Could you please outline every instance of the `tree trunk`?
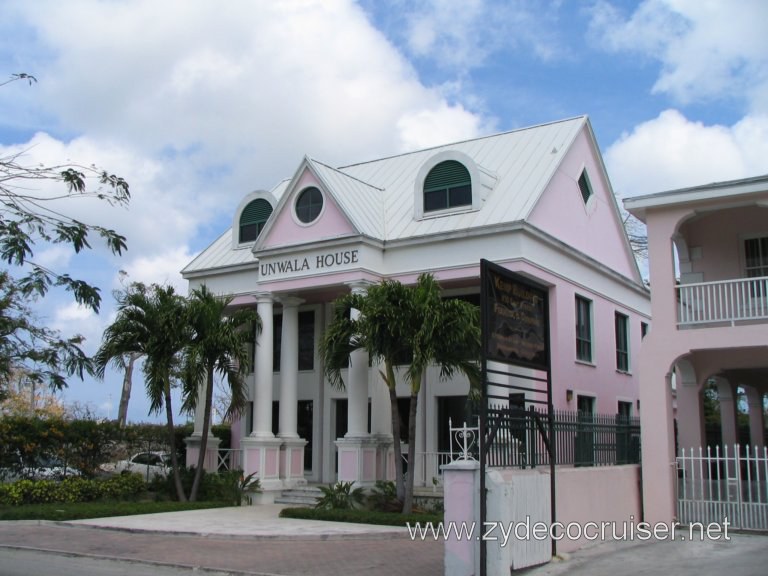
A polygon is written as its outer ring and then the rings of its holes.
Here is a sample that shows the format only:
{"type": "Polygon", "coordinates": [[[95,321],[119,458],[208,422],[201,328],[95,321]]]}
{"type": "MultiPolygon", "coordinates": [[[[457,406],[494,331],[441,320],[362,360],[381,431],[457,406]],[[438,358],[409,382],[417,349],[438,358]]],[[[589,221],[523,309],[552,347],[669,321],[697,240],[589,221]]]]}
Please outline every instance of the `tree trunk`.
{"type": "Polygon", "coordinates": [[[171,393],[170,382],[165,383],[164,390],[168,438],[170,449],[171,459],[174,477],[174,483],[176,487],[177,495],[180,502],[186,502],[187,500],[181,480],[175,443],[175,431],[173,419],[173,412],[171,402],[171,393]]]}
{"type": "Polygon", "coordinates": [[[128,362],[125,368],[125,370],[117,419],[118,425],[121,429],[125,428],[127,421],[127,411],[131,393],[132,385],[132,375],[135,362],[139,355],[135,353],[128,353],[128,362]]]}
{"type": "Polygon", "coordinates": [[[413,493],[416,458],[416,427],[417,413],[418,391],[412,391],[410,398],[409,421],[409,464],[406,477],[405,494],[405,498],[403,508],[403,514],[411,514],[413,506],[413,493]]]}
{"type": "MultiPolygon", "coordinates": [[[[210,420],[213,392],[213,366],[207,368],[206,381],[206,387],[204,401],[204,413],[202,434],[194,479],[190,495],[190,501],[196,501],[197,496],[204,470],[204,465],[207,448],[207,442],[210,426],[210,420]]],[[[199,397],[198,399],[198,408],[199,406],[199,397]]]]}
{"type": "Polygon", "coordinates": [[[405,498],[405,488],[403,476],[403,468],[402,453],[400,439],[400,423],[396,390],[393,382],[391,386],[388,382],[391,406],[394,456],[396,492],[398,500],[403,502],[405,498]]]}

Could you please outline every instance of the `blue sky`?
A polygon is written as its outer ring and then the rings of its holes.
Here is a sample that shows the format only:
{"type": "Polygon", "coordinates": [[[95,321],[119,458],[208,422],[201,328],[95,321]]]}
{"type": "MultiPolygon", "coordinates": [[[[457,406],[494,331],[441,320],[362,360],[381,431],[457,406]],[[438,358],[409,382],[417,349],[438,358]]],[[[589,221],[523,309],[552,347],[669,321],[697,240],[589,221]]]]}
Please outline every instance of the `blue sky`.
{"type": "MultiPolygon", "coordinates": [[[[39,79],[33,87],[19,82],[0,87],[0,156],[23,150],[28,163],[72,161],[105,167],[130,181],[133,198],[129,211],[83,202],[65,208],[80,218],[115,228],[128,238],[128,253],[118,259],[101,250],[76,256],[56,248],[40,247],[37,258],[100,285],[106,299],[100,315],[79,308],[64,294],[51,293],[38,310],[47,323],[65,333],[83,333],[92,353],[113,311],[109,292],[119,286],[118,271],[124,269],[132,280],[171,282],[186,290],[178,271],[230,225],[234,209],[246,192],[273,187],[280,179],[291,176],[304,154],[339,165],[583,114],[589,114],[615,191],[621,197],[768,173],[768,1],[705,2],[700,0],[591,1],[493,0],[335,0],[279,1],[122,0],[0,0],[0,80],[23,71],[39,79]]],[[[115,415],[121,375],[111,373],[103,383],[73,381],[64,399],[89,404],[98,415],[115,415]]],[[[149,420],[138,373],[129,417],[134,421],[149,420]]]]}

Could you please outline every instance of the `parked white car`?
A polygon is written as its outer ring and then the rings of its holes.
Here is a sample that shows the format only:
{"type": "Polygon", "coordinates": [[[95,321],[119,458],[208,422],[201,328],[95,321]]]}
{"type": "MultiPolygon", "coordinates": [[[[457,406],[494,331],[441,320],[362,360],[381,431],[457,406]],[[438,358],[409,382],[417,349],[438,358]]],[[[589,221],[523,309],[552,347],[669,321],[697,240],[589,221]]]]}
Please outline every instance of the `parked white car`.
{"type": "Polygon", "coordinates": [[[44,457],[40,459],[36,465],[21,465],[22,459],[17,455],[16,457],[17,461],[15,466],[0,469],[0,481],[11,482],[21,479],[38,480],[52,480],[59,481],[68,477],[81,476],[82,474],[80,470],[67,465],[59,459],[54,457],[44,457]]]}
{"type": "Polygon", "coordinates": [[[165,452],[141,452],[134,455],[129,459],[120,461],[115,464],[115,473],[136,473],[140,474],[148,481],[160,476],[165,477],[170,469],[170,454],[165,452]]]}

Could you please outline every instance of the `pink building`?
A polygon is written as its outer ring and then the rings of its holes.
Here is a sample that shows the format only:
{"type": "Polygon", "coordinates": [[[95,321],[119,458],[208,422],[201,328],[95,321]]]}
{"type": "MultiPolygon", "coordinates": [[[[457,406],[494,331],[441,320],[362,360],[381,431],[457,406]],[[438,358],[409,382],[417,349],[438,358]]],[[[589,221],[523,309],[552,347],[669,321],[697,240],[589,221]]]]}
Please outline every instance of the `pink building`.
{"type": "MultiPolygon", "coordinates": [[[[256,307],[264,325],[255,350],[254,373],[249,377],[250,409],[235,426],[234,446],[241,449],[245,473],[258,472],[264,487],[277,489],[306,481],[353,480],[364,483],[392,475],[389,395],[377,371],[364,356],[354,357],[344,377],[345,390],[334,390],[325,379],[316,346],[333,313],[332,300],[347,291],[361,290],[386,278],[411,283],[422,271],[434,274],[447,296],[479,300],[479,262],[484,257],[549,287],[552,319],[551,342],[555,408],[635,416],[640,408],[637,371],[641,336],[649,322],[650,301],[624,231],[619,212],[588,118],[576,118],[342,167],[331,167],[306,156],[291,177],[268,190],[250,192],[233,212],[233,226],[182,270],[192,288],[205,284],[215,292],[234,295],[236,305],[256,307]]],[[[444,383],[432,369],[420,388],[417,446],[404,446],[416,468],[416,481],[430,486],[439,475],[438,464],[448,448],[448,419],[464,420],[468,382],[460,376],[444,383]]],[[[408,390],[399,391],[407,404],[408,390]]]]}
{"type": "Polygon", "coordinates": [[[752,178],[654,194],[625,200],[625,208],[647,225],[652,303],[653,328],[644,339],[640,357],[644,510],[647,521],[671,521],[676,515],[676,465],[673,420],[673,395],[675,391],[679,447],[684,449],[705,446],[702,391],[708,381],[716,381],[720,397],[723,444],[732,446],[737,442],[736,391],[739,386],[745,390],[749,413],[751,444],[762,447],[764,435],[763,400],[768,388],[768,175],[752,178]]]}

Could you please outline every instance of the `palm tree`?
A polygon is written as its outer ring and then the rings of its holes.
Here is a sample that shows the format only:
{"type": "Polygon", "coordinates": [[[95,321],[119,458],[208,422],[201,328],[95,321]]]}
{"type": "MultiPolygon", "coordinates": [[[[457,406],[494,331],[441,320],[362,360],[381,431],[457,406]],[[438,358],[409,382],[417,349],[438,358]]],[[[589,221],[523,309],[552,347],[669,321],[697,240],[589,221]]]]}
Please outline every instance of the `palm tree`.
{"type": "Polygon", "coordinates": [[[227,411],[227,416],[239,414],[247,402],[245,379],[250,363],[249,343],[255,335],[254,324],[260,330],[260,320],[254,310],[245,309],[227,309],[232,299],[217,297],[204,286],[192,292],[189,302],[189,320],[192,331],[192,338],[184,353],[185,397],[183,408],[190,411],[196,409],[201,399],[197,397],[202,384],[206,386],[203,400],[203,428],[196,470],[190,495],[190,501],[196,501],[204,465],[210,422],[215,373],[227,378],[231,401],[227,411]]]}
{"type": "Polygon", "coordinates": [[[392,410],[392,429],[394,441],[397,496],[403,501],[403,513],[412,511],[414,466],[410,466],[404,482],[402,471],[402,458],[399,440],[400,428],[396,389],[396,366],[405,365],[405,378],[410,387],[409,440],[411,447],[415,447],[417,401],[425,371],[429,365],[439,365],[441,379],[447,379],[459,371],[469,378],[472,389],[477,389],[480,379],[478,364],[480,353],[480,331],[479,312],[476,306],[458,299],[448,300],[441,298],[439,285],[431,274],[421,274],[415,286],[407,287],[395,281],[386,280],[370,288],[366,294],[348,294],[337,300],[335,318],[324,335],[320,348],[326,376],[334,387],[344,387],[340,370],[346,366],[351,352],[357,349],[365,349],[372,360],[380,361],[385,368],[380,373],[389,391],[392,410]],[[361,312],[355,319],[349,312],[353,308],[361,312]]]}
{"type": "Polygon", "coordinates": [[[175,443],[171,387],[175,372],[178,368],[179,356],[190,340],[187,304],[185,298],[177,294],[172,286],[146,285],[142,283],[131,283],[126,289],[117,294],[117,315],[114,321],[104,332],[101,345],[94,358],[98,377],[103,378],[107,365],[112,364],[118,366],[124,355],[135,354],[144,356],[143,368],[146,390],[150,403],[150,413],[158,413],[165,407],[167,432],[176,490],[180,501],[187,501],[181,481],[175,443]]]}
{"type": "Polygon", "coordinates": [[[127,414],[128,406],[132,389],[132,377],[135,363],[140,358],[139,354],[133,352],[123,356],[116,358],[115,361],[119,368],[124,369],[124,375],[118,411],[117,423],[120,429],[125,428],[127,421],[127,414]]]}

